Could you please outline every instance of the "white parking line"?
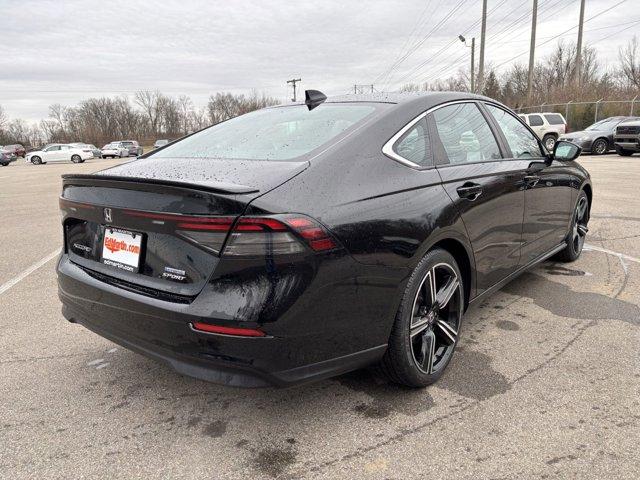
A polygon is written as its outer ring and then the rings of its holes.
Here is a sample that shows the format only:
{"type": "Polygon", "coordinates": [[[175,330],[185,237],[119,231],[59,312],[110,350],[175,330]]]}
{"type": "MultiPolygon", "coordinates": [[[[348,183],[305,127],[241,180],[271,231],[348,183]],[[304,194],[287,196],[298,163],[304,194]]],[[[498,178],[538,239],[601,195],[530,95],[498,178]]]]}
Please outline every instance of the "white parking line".
{"type": "Polygon", "coordinates": [[[60,249],[57,249],[48,255],[26,269],[19,274],[11,280],[1,285],[0,286],[0,294],[4,293],[11,288],[54,258],[60,253],[60,249]]]}
{"type": "Polygon", "coordinates": [[[585,250],[597,251],[600,252],[615,256],[623,260],[625,260],[640,264],[640,258],[634,257],[607,249],[589,244],[585,244],[584,247],[585,250]]]}

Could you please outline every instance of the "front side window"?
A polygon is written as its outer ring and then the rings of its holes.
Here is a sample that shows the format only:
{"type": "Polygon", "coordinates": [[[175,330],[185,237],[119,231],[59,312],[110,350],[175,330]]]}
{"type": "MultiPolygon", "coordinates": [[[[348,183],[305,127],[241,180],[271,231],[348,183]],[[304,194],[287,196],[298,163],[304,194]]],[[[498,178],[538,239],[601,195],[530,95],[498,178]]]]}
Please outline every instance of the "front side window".
{"type": "Polygon", "coordinates": [[[429,137],[427,129],[427,124],[424,117],[411,128],[394,144],[393,149],[398,155],[412,162],[421,166],[433,166],[429,137]]]}
{"type": "Polygon", "coordinates": [[[222,122],[179,141],[151,155],[163,158],[172,157],[210,159],[287,161],[305,155],[329,142],[347,130],[361,123],[366,117],[374,112],[377,107],[360,104],[337,104],[325,103],[312,110],[303,105],[262,109],[222,122]]]}
{"type": "Polygon", "coordinates": [[[539,157],[543,156],[538,140],[525,126],[512,115],[504,110],[486,103],[486,107],[495,119],[503,133],[512,152],[513,158],[522,158],[539,157]]]}
{"type": "Polygon", "coordinates": [[[488,161],[502,158],[497,142],[487,122],[476,105],[471,103],[463,103],[442,107],[433,112],[433,119],[441,142],[447,155],[450,164],[455,164],[488,161]]]}
{"type": "Polygon", "coordinates": [[[58,151],[60,150],[60,146],[51,146],[44,150],[48,152],[53,151],[58,151]]]}
{"type": "Polygon", "coordinates": [[[542,126],[544,123],[541,116],[537,115],[530,115],[529,118],[529,125],[532,126],[542,126]]]}

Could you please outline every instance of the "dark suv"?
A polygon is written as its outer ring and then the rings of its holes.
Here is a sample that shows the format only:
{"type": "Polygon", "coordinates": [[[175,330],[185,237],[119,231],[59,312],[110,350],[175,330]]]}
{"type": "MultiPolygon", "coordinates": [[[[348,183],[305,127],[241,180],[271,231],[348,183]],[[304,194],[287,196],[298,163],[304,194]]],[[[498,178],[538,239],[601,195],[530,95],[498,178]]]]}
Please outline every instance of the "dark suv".
{"type": "Polygon", "coordinates": [[[25,158],[26,152],[26,150],[24,146],[20,144],[14,144],[10,145],[7,145],[1,148],[5,151],[20,157],[25,158]]]}
{"type": "Polygon", "coordinates": [[[614,145],[617,153],[622,156],[631,156],[633,153],[640,152],[640,119],[634,119],[636,120],[621,123],[616,128],[614,136],[614,145]]]}
{"type": "Polygon", "coordinates": [[[127,140],[121,142],[129,151],[129,156],[139,156],[143,154],[143,149],[139,144],[137,141],[127,140]]]}

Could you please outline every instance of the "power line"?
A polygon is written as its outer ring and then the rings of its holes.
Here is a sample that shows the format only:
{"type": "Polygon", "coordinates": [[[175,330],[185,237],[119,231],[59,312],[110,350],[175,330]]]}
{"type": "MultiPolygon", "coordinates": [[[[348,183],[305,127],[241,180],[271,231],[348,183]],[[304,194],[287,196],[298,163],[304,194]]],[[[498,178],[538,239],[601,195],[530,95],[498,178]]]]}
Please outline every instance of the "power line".
{"type": "Polygon", "coordinates": [[[389,84],[391,75],[396,68],[401,64],[421,46],[443,25],[458,11],[467,0],[459,0],[443,18],[439,20],[425,36],[421,40],[417,42],[397,61],[390,67],[389,72],[385,75],[386,80],[383,85],[384,88],[389,84]]]}
{"type": "MultiPolygon", "coordinates": [[[[586,23],[600,16],[627,1],[628,0],[622,0],[614,5],[598,13],[587,19],[584,23],[586,23]]],[[[568,29],[550,38],[546,41],[537,46],[542,46],[563,35],[573,30],[579,26],[575,25],[568,29]]],[[[498,68],[529,52],[525,51],[497,65],[495,68],[498,68]]]]}
{"type": "MultiPolygon", "coordinates": [[[[457,43],[457,39],[453,39],[442,47],[435,53],[413,68],[399,79],[395,82],[398,84],[404,82],[412,82],[420,73],[418,71],[438,57],[451,47],[453,44],[457,43]]],[[[460,34],[465,35],[481,23],[481,19],[474,22],[460,34]]],[[[508,0],[502,0],[489,11],[487,15],[490,15],[501,7],[508,0]]],[[[458,58],[466,57],[466,54],[461,57],[458,58]]]]}

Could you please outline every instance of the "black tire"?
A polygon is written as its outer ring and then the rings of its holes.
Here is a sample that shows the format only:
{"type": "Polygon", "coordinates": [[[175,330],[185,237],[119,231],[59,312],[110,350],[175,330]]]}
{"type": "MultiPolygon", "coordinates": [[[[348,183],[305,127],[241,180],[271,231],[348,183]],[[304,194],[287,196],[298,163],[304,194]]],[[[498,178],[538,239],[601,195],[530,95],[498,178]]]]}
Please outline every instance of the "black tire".
{"type": "Polygon", "coordinates": [[[82,159],[79,155],[75,154],[73,156],[72,154],[71,161],[74,163],[81,163],[82,159]]]}
{"type": "Polygon", "coordinates": [[[5,166],[5,167],[9,165],[9,163],[5,162],[1,163],[0,165],[5,166]]]}
{"type": "Polygon", "coordinates": [[[41,158],[37,156],[33,156],[32,158],[31,156],[31,163],[35,165],[39,165],[42,164],[42,160],[41,158]]]}
{"type": "Polygon", "coordinates": [[[543,142],[545,146],[549,152],[553,152],[554,147],[557,140],[557,136],[553,134],[548,134],[543,137],[543,142]]]}
{"type": "Polygon", "coordinates": [[[433,383],[439,379],[451,359],[458,340],[464,305],[464,291],[462,278],[455,259],[446,250],[434,249],[426,254],[416,267],[408,282],[399,307],[389,340],[388,347],[379,367],[380,371],[393,382],[411,387],[424,387],[433,383]],[[443,302],[444,308],[437,308],[443,302]],[[431,279],[436,279],[432,284],[431,279]]]}
{"type": "Polygon", "coordinates": [[[609,149],[609,147],[608,143],[606,139],[601,138],[594,141],[591,148],[591,153],[594,155],[602,155],[607,153],[609,149]]]}
{"type": "Polygon", "coordinates": [[[576,260],[580,257],[588,230],[589,212],[589,201],[585,191],[580,191],[572,216],[571,228],[566,240],[567,246],[554,257],[559,261],[564,262],[572,262],[576,260]]]}
{"type": "Polygon", "coordinates": [[[629,150],[624,149],[620,147],[616,146],[616,151],[618,155],[623,156],[629,156],[633,155],[634,152],[629,150]]]}

